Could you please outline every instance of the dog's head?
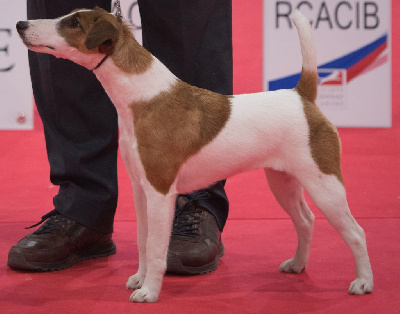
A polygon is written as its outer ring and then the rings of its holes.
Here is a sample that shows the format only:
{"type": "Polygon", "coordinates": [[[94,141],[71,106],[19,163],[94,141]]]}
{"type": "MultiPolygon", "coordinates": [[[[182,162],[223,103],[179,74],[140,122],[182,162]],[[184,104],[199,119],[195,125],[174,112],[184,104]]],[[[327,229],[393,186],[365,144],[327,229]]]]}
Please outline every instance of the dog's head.
{"type": "Polygon", "coordinates": [[[69,59],[88,68],[92,68],[106,55],[111,54],[117,41],[123,25],[120,19],[104,10],[97,7],[93,10],[83,9],[75,10],[71,13],[56,19],[48,20],[38,20],[22,21],[18,22],[16,26],[19,34],[25,45],[31,50],[37,52],[51,54],[61,58],[69,59]]]}

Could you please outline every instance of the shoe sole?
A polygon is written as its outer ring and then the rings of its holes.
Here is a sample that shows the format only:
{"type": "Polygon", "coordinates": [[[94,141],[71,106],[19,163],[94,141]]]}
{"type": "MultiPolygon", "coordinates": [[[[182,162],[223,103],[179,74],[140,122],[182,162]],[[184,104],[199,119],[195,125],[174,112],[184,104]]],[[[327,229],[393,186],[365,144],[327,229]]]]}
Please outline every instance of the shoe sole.
{"type": "Polygon", "coordinates": [[[103,257],[112,255],[116,253],[116,247],[114,242],[111,240],[94,246],[93,246],[75,255],[70,256],[64,260],[53,262],[43,263],[45,262],[31,262],[27,261],[25,257],[21,254],[16,254],[10,253],[9,255],[7,264],[10,268],[18,270],[31,271],[45,272],[54,271],[65,269],[70,267],[81,261],[103,257]]]}
{"type": "Polygon", "coordinates": [[[200,275],[209,273],[217,269],[218,265],[217,266],[217,262],[223,255],[225,250],[224,247],[221,241],[221,248],[219,253],[216,257],[211,263],[201,266],[197,267],[193,267],[185,266],[182,263],[179,259],[168,259],[167,266],[167,274],[190,275],[200,275]]]}

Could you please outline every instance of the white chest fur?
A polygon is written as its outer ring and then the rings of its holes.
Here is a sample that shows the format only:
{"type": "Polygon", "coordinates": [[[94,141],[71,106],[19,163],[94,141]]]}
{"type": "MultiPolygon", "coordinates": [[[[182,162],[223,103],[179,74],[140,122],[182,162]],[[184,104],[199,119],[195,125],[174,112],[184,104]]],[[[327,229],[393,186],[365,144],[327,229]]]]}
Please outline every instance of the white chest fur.
{"type": "Polygon", "coordinates": [[[150,67],[144,73],[128,73],[117,67],[112,60],[107,60],[95,73],[97,77],[102,84],[106,92],[117,109],[129,106],[134,102],[145,101],[151,99],[160,93],[169,89],[176,83],[177,79],[159,60],[154,57],[150,67]]]}

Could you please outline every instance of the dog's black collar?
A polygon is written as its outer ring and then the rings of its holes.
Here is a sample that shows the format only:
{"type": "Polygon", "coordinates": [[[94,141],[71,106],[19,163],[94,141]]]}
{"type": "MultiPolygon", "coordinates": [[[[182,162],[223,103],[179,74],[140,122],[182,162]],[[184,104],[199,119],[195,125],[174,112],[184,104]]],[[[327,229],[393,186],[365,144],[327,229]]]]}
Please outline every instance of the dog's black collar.
{"type": "Polygon", "coordinates": [[[93,71],[99,68],[106,60],[110,55],[111,54],[106,54],[103,58],[97,65],[96,67],[91,70],[93,71]]]}

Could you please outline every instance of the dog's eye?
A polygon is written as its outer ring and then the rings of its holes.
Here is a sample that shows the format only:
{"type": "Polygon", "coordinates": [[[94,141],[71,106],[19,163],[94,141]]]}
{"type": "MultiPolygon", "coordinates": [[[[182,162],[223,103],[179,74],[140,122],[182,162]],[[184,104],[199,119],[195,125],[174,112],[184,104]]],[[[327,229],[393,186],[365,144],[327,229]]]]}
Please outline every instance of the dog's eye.
{"type": "Polygon", "coordinates": [[[76,28],[80,27],[79,20],[78,22],[77,18],[74,18],[70,21],[69,26],[72,28],[76,28]]]}

